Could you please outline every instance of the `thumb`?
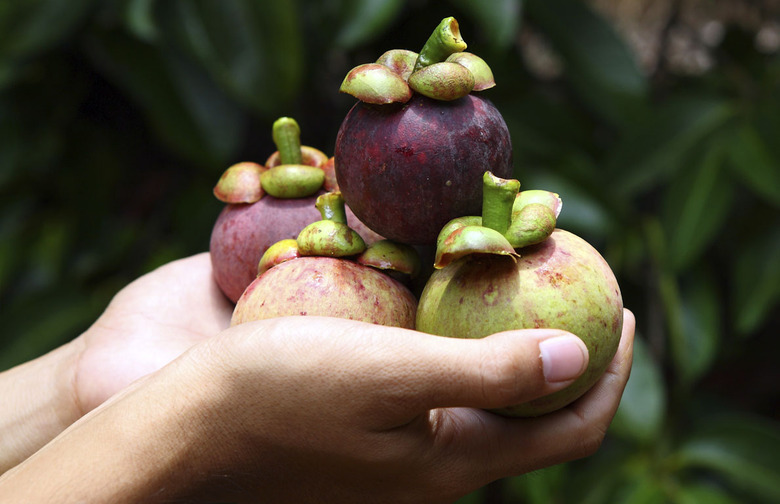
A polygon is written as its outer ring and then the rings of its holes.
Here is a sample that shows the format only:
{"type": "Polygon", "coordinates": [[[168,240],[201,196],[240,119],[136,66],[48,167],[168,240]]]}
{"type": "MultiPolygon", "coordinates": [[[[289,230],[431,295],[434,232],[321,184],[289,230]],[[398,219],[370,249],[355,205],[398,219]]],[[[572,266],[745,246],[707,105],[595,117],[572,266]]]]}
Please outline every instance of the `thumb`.
{"type": "Polygon", "coordinates": [[[465,340],[449,338],[437,338],[431,354],[427,355],[428,371],[421,376],[428,375],[419,385],[420,399],[426,402],[425,408],[462,406],[480,408],[499,408],[528,401],[557,391],[567,386],[584,372],[588,363],[588,350],[582,340],[568,332],[552,329],[530,329],[501,332],[481,339],[465,340]]]}
{"type": "Polygon", "coordinates": [[[462,339],[437,336],[415,331],[334,318],[312,317],[293,317],[237,325],[224,334],[232,334],[222,341],[231,345],[216,353],[232,359],[231,367],[266,368],[258,365],[265,359],[279,380],[279,389],[287,390],[302,379],[317,376],[308,391],[323,400],[323,409],[330,404],[324,399],[339,391],[338,409],[358,408],[364,417],[396,425],[433,408],[446,407],[499,408],[528,401],[557,391],[565,387],[585,371],[588,361],[588,352],[583,342],[573,334],[557,329],[535,329],[506,331],[480,339],[462,339]]]}

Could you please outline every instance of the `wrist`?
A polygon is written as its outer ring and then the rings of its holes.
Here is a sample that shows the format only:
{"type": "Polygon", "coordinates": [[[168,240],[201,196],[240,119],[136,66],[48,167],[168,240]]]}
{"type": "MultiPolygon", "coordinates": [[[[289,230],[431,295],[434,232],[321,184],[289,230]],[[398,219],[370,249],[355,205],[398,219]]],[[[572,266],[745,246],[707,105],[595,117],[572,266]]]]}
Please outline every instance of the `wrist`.
{"type": "Polygon", "coordinates": [[[80,353],[81,339],[76,339],[40,357],[0,373],[0,394],[4,403],[0,420],[0,474],[24,460],[82,416],[74,391],[75,366],[80,353]]]}
{"type": "Polygon", "coordinates": [[[12,496],[20,502],[88,501],[93,502],[158,502],[185,499],[194,496],[201,502],[220,501],[224,494],[223,489],[231,485],[228,475],[235,466],[228,453],[235,451],[225,447],[225,437],[213,420],[213,410],[220,407],[220,401],[214,397],[218,388],[192,360],[185,357],[160,370],[137,381],[86,415],[32,456],[0,478],[0,493],[12,496]]]}

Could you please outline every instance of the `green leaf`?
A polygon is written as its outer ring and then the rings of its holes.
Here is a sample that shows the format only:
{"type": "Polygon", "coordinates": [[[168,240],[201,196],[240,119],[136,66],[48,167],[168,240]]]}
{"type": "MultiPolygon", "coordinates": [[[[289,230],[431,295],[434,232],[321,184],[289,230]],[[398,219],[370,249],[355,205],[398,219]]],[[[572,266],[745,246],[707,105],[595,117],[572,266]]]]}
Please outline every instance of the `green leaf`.
{"type": "Polygon", "coordinates": [[[731,105],[718,98],[683,96],[668,101],[651,109],[647,114],[637,117],[634,123],[620,140],[605,161],[605,169],[615,192],[629,196],[640,191],[646,191],[671,178],[682,168],[704,139],[722,127],[733,114],[731,105]]]}
{"type": "Polygon", "coordinates": [[[736,331],[743,336],[748,336],[758,329],[768,315],[776,311],[780,302],[780,229],[776,226],[768,226],[765,232],[757,234],[740,245],[738,254],[734,259],[734,266],[731,274],[734,294],[732,305],[736,331]]]}
{"type": "Polygon", "coordinates": [[[347,0],[341,10],[343,14],[343,23],[340,27],[336,39],[336,44],[346,49],[352,49],[379,37],[399,15],[404,5],[403,0],[347,0]]]}
{"type": "Polygon", "coordinates": [[[0,12],[0,60],[7,58],[19,59],[30,57],[42,51],[47,50],[60,43],[76,29],[91,12],[96,0],[4,0],[0,12]]]}
{"type": "MultiPolygon", "coordinates": [[[[505,49],[514,43],[521,17],[522,5],[522,0],[451,0],[454,5],[464,11],[467,15],[475,20],[483,36],[487,38],[488,44],[497,49],[505,49]]],[[[467,37],[465,42],[470,43],[467,37]]]]}
{"type": "Polygon", "coordinates": [[[28,247],[24,237],[26,228],[29,224],[32,204],[29,197],[20,196],[14,197],[5,197],[0,214],[0,296],[6,295],[6,289],[11,285],[10,278],[19,272],[20,265],[27,256],[28,247]]]}
{"type": "Polygon", "coordinates": [[[646,454],[622,443],[610,443],[609,439],[602,446],[597,454],[589,458],[569,463],[565,482],[559,486],[559,494],[564,496],[556,501],[564,503],[575,502],[579,504],[599,504],[615,502],[621,502],[615,497],[624,486],[643,479],[650,473],[649,466],[652,461],[646,454]]]}
{"type": "Polygon", "coordinates": [[[668,500],[663,487],[654,477],[651,473],[645,473],[639,478],[627,481],[615,498],[613,502],[618,502],[622,504],[667,504],[668,500]]]}
{"type": "Polygon", "coordinates": [[[682,332],[669,335],[674,338],[671,347],[679,378],[686,384],[690,384],[709,371],[717,354],[722,330],[722,305],[720,300],[715,276],[702,270],[698,270],[681,284],[680,297],[682,305],[680,311],[682,332]]]}
{"type": "Polygon", "coordinates": [[[674,458],[680,469],[696,470],[705,469],[724,478],[730,485],[744,493],[765,502],[780,502],[780,425],[767,419],[741,414],[732,414],[707,419],[705,424],[683,441],[674,458]]]}
{"type": "Polygon", "coordinates": [[[3,0],[0,5],[0,91],[9,87],[21,76],[25,74],[25,64],[33,57],[64,43],[91,14],[96,0],[3,0]]]}
{"type": "Polygon", "coordinates": [[[650,444],[659,437],[666,417],[666,393],[660,368],[651,355],[644,340],[636,337],[634,345],[634,358],[630,377],[625,389],[617,412],[610,427],[610,431],[622,437],[644,444],[650,444]]]}
{"type": "Polygon", "coordinates": [[[299,22],[298,3],[287,0],[224,0],[220,2],[205,1],[172,0],[157,3],[155,12],[159,31],[169,42],[188,54],[207,70],[210,76],[237,100],[270,117],[280,114],[298,94],[303,78],[304,62],[302,26],[299,22]]]}
{"type": "Polygon", "coordinates": [[[97,32],[90,45],[90,55],[98,67],[140,104],[159,136],[173,148],[196,164],[205,166],[224,165],[234,153],[241,140],[245,126],[245,116],[238,106],[226,97],[223,93],[203,71],[173,51],[166,51],[126,36],[120,32],[97,32]]]}
{"type": "Polygon", "coordinates": [[[31,302],[30,298],[17,299],[9,306],[3,307],[9,311],[4,314],[4,324],[6,332],[0,339],[0,346],[4,349],[0,354],[0,371],[37,357],[68,341],[89,327],[106,304],[106,300],[95,295],[91,295],[61,286],[54,287],[34,294],[36,302],[31,302]],[[40,305],[46,307],[45,313],[41,313],[40,305]]]}
{"type": "MultiPolygon", "coordinates": [[[[515,163],[522,166],[533,162],[552,163],[571,153],[585,151],[592,144],[592,125],[588,120],[573,112],[571,107],[539,90],[533,89],[527,92],[507,97],[502,100],[501,110],[511,134],[515,163]]],[[[525,172],[519,172],[520,181],[525,184],[525,172]]]]}
{"type": "Polygon", "coordinates": [[[710,484],[700,483],[687,483],[677,488],[675,492],[673,502],[677,504],[738,504],[738,500],[730,495],[722,488],[710,484]]]}
{"type": "Polygon", "coordinates": [[[485,504],[484,490],[480,489],[469,494],[457,500],[454,504],[485,504]]]}
{"type": "Polygon", "coordinates": [[[157,0],[127,0],[124,11],[125,23],[133,35],[146,42],[153,43],[159,39],[159,31],[154,16],[154,5],[157,0]]]}
{"type": "Polygon", "coordinates": [[[718,142],[721,136],[716,136],[715,141],[707,143],[703,153],[684,167],[673,181],[666,195],[664,214],[664,223],[667,230],[670,266],[676,271],[684,270],[700,258],[703,252],[718,235],[728,215],[732,200],[732,188],[730,182],[723,174],[722,168],[725,157],[725,152],[718,142]]]}
{"type": "Polygon", "coordinates": [[[525,4],[528,15],[533,24],[540,29],[563,59],[566,67],[566,76],[586,104],[597,114],[616,125],[628,125],[633,121],[635,113],[643,108],[647,92],[647,83],[630,50],[607,21],[594,12],[586,3],[576,0],[528,0],[525,4]]]}
{"type": "Polygon", "coordinates": [[[15,65],[11,62],[6,60],[0,60],[0,92],[7,87],[9,87],[17,77],[17,69],[15,65]]]}
{"type": "Polygon", "coordinates": [[[559,496],[559,489],[565,480],[568,472],[568,466],[565,464],[559,464],[547,468],[531,472],[520,476],[507,479],[507,484],[508,502],[522,502],[528,504],[547,504],[552,502],[556,502],[559,496]]]}
{"type": "Polygon", "coordinates": [[[765,141],[751,124],[744,123],[740,125],[728,140],[728,152],[730,160],[729,165],[733,171],[746,186],[775,206],[780,206],[780,162],[767,147],[765,141]]]}

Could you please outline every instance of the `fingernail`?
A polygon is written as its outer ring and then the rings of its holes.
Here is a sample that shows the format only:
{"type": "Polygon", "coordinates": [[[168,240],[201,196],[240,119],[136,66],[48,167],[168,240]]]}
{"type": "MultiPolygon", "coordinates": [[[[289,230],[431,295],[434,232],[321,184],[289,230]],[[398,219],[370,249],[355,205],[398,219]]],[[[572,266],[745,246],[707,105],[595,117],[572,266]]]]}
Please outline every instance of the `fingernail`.
{"type": "Polygon", "coordinates": [[[543,365],[543,372],[547,382],[552,383],[572,380],[578,377],[584,370],[587,364],[587,349],[580,339],[571,335],[565,335],[546,339],[539,344],[540,354],[543,365]]]}

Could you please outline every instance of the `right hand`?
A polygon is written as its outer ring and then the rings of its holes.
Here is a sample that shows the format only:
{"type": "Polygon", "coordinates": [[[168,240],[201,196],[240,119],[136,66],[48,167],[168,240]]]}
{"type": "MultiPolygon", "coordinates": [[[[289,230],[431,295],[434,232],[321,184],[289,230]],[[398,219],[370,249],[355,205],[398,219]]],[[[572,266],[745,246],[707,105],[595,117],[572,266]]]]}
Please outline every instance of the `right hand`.
{"type": "Polygon", "coordinates": [[[368,495],[372,502],[449,502],[498,478],[520,474],[592,454],[599,446],[618,405],[631,368],[634,316],[626,310],[622,341],[613,362],[601,380],[580,400],[550,415],[529,419],[504,418],[483,410],[527,401],[567,386],[572,380],[555,383],[545,381],[540,360],[539,342],[568,333],[546,329],[504,332],[481,340],[461,340],[337,319],[302,317],[245,324],[230,329],[182,361],[195,381],[209,380],[220,400],[201,421],[216,428],[210,453],[233,469],[238,484],[268,502],[365,502],[368,495]]]}
{"type": "Polygon", "coordinates": [[[55,500],[109,502],[162,502],[212,499],[216,502],[448,503],[496,479],[527,472],[592,454],[599,446],[620,401],[631,368],[634,318],[627,310],[619,349],[607,372],[591,390],[566,408],[538,418],[510,419],[483,410],[531,400],[566,386],[570,381],[547,382],[540,356],[540,342],[568,334],[548,329],[510,331],[475,340],[463,340],[333,318],[297,317],[240,324],[196,345],[166,367],[134,383],[83,418],[48,445],[0,479],[0,487],[21,502],[55,500]]]}

